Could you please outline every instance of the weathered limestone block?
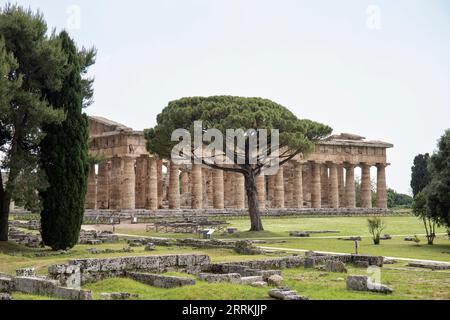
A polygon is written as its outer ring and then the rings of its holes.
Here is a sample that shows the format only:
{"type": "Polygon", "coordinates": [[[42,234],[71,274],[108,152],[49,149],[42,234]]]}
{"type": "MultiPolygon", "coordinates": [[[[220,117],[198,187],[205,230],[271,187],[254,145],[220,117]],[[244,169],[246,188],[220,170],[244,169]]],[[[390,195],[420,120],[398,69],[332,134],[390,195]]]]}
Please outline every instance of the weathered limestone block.
{"type": "Polygon", "coordinates": [[[235,244],[235,246],[234,251],[240,254],[247,255],[254,255],[261,254],[262,250],[254,246],[253,245],[251,241],[244,240],[242,241],[237,241],[235,244]]]}
{"type": "Polygon", "coordinates": [[[52,296],[64,299],[73,300],[92,300],[92,295],[90,291],[61,287],[59,286],[59,282],[55,280],[49,280],[41,278],[21,277],[15,277],[13,280],[13,291],[16,291],[29,294],[52,296]]]}
{"type": "Polygon", "coordinates": [[[260,270],[256,273],[263,277],[263,280],[266,281],[272,276],[276,275],[281,276],[281,270],[260,270]]]}
{"type": "Polygon", "coordinates": [[[434,270],[449,270],[450,268],[450,264],[448,263],[437,263],[419,262],[412,262],[408,264],[409,267],[422,268],[434,270]]]}
{"type": "Polygon", "coordinates": [[[347,289],[349,290],[360,291],[368,291],[380,293],[384,293],[386,294],[391,293],[395,290],[387,286],[380,284],[373,284],[368,276],[349,276],[347,279],[347,289]]]}
{"type": "Polygon", "coordinates": [[[50,279],[58,280],[61,286],[72,288],[80,288],[81,284],[81,275],[80,266],[74,265],[53,265],[48,267],[48,271],[50,279]]]}
{"type": "Polygon", "coordinates": [[[249,276],[245,277],[241,277],[241,281],[240,284],[243,284],[250,285],[256,282],[263,282],[263,277],[261,276],[249,276]]]}
{"type": "Polygon", "coordinates": [[[23,277],[36,277],[36,269],[34,268],[25,268],[21,269],[17,269],[16,272],[16,276],[23,277]]]}
{"type": "Polygon", "coordinates": [[[283,288],[285,289],[276,289],[270,290],[268,294],[272,298],[280,300],[309,300],[307,297],[299,296],[297,292],[289,289],[287,288],[283,288]]]}
{"type": "Polygon", "coordinates": [[[13,300],[12,295],[11,297],[10,293],[6,293],[0,292],[0,301],[2,301],[13,300]]]}
{"type": "Polygon", "coordinates": [[[191,285],[195,285],[196,283],[195,279],[163,275],[159,274],[151,274],[131,272],[126,272],[126,276],[132,279],[142,283],[156,287],[163,288],[172,288],[191,285]]]}
{"type": "Polygon", "coordinates": [[[241,275],[237,273],[223,274],[222,274],[201,273],[198,275],[200,279],[209,283],[226,282],[234,283],[239,284],[241,281],[241,275]]]}
{"type": "Polygon", "coordinates": [[[282,284],[284,280],[284,278],[282,276],[278,275],[271,275],[267,280],[268,284],[271,285],[278,287],[280,287],[282,284]]]}
{"type": "Polygon", "coordinates": [[[12,280],[10,278],[6,278],[0,277],[0,293],[6,292],[4,293],[9,293],[11,292],[12,284],[12,280]]]}
{"type": "Polygon", "coordinates": [[[126,292],[121,292],[119,293],[101,293],[100,296],[100,300],[114,300],[121,301],[128,300],[134,298],[138,298],[139,296],[135,294],[125,293],[126,292]]]}
{"type": "Polygon", "coordinates": [[[344,263],[338,260],[329,260],[325,262],[325,271],[329,272],[340,273],[347,273],[347,269],[344,263]]]}

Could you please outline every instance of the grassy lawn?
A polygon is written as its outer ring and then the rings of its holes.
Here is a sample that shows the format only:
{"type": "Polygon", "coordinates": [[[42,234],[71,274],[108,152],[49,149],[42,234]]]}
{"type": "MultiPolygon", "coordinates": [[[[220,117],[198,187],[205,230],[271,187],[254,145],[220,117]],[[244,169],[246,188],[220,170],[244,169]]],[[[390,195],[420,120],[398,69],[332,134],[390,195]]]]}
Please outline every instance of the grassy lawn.
{"type": "MultiPolygon", "coordinates": [[[[216,238],[230,239],[235,238],[244,238],[278,240],[263,246],[282,248],[350,253],[354,252],[354,241],[337,240],[338,237],[357,235],[362,236],[359,253],[366,254],[446,261],[450,261],[450,242],[444,234],[439,236],[434,246],[428,246],[423,236],[421,246],[403,240],[404,235],[423,234],[423,226],[417,218],[409,216],[383,217],[388,226],[385,232],[395,237],[391,240],[383,241],[380,246],[373,245],[367,229],[367,217],[330,217],[266,218],[262,221],[267,231],[251,234],[245,231],[249,228],[249,222],[247,218],[230,219],[231,226],[238,228],[240,232],[235,235],[216,234],[216,238]],[[289,231],[317,231],[320,230],[334,230],[340,232],[333,234],[321,234],[313,235],[309,238],[299,238],[289,237],[289,231]]],[[[332,299],[450,299],[450,271],[434,271],[406,268],[406,261],[386,266],[382,269],[382,282],[394,288],[396,293],[389,295],[346,291],[345,274],[325,274],[321,271],[301,268],[282,271],[286,285],[313,300],[332,299]]],[[[236,254],[232,249],[196,249],[185,247],[157,247],[156,251],[146,252],[143,247],[136,247],[132,253],[119,252],[112,254],[90,254],[87,250],[92,248],[120,250],[128,245],[123,241],[115,244],[89,245],[78,245],[66,253],[40,257],[35,254],[52,252],[47,249],[33,249],[11,243],[0,243],[0,272],[13,274],[17,268],[36,267],[41,275],[46,274],[48,265],[64,263],[71,259],[82,258],[97,258],[140,255],[151,255],[189,253],[201,253],[208,254],[214,262],[228,262],[269,258],[274,255],[245,256],[236,254]]],[[[210,284],[199,280],[195,286],[167,289],[154,288],[129,279],[116,278],[86,285],[85,289],[92,290],[95,298],[99,298],[101,292],[126,292],[139,294],[139,299],[148,300],[183,299],[208,299],[213,300],[232,299],[268,299],[267,292],[269,288],[256,288],[246,285],[237,285],[228,283],[210,284]]],[[[116,233],[166,237],[196,237],[192,235],[146,233],[143,225],[141,230],[124,228],[116,225],[116,233]]],[[[53,298],[14,293],[14,298],[20,300],[45,300],[53,298]]],[[[365,274],[366,270],[350,267],[349,274],[365,274]]],[[[445,234],[445,229],[440,228],[437,232],[445,234]]]]}
{"type": "MultiPolygon", "coordinates": [[[[283,270],[283,276],[285,280],[285,285],[308,297],[312,300],[383,300],[450,299],[450,271],[429,271],[405,270],[400,263],[393,268],[398,270],[393,270],[386,268],[382,268],[381,279],[382,283],[394,287],[395,293],[388,295],[366,292],[347,291],[345,282],[346,274],[332,273],[325,273],[316,270],[300,268],[283,270]]],[[[155,288],[130,279],[118,278],[111,278],[96,283],[84,285],[83,289],[92,291],[95,299],[99,299],[102,292],[127,292],[139,295],[139,300],[261,300],[268,299],[267,291],[271,288],[256,288],[246,285],[241,285],[226,283],[209,284],[203,281],[197,281],[197,285],[170,289],[155,288]]],[[[54,298],[14,293],[13,297],[18,300],[48,300],[54,298]]],[[[366,275],[365,270],[349,267],[349,274],[360,275],[366,275]]]]}
{"type": "Polygon", "coordinates": [[[46,252],[51,253],[51,251],[42,249],[33,249],[11,243],[0,243],[0,272],[14,274],[16,269],[31,267],[37,268],[39,274],[46,274],[48,266],[55,264],[62,264],[67,262],[71,259],[86,258],[125,257],[123,256],[174,254],[191,253],[208,254],[211,258],[213,262],[220,262],[239,261],[262,258],[267,258],[267,256],[260,255],[252,256],[247,256],[239,255],[232,250],[228,249],[198,249],[187,247],[183,248],[177,247],[157,247],[156,251],[148,252],[142,247],[133,248],[135,252],[129,253],[97,254],[91,254],[86,251],[90,248],[112,249],[119,250],[126,246],[125,242],[113,244],[106,244],[94,246],[82,245],[77,245],[67,253],[62,255],[55,255],[44,257],[35,257],[36,253],[46,252]]]}
{"type": "MultiPolygon", "coordinates": [[[[412,216],[393,216],[381,218],[386,222],[387,228],[383,233],[394,236],[392,240],[383,241],[380,246],[373,245],[367,226],[367,217],[311,217],[289,218],[264,218],[263,223],[266,231],[254,233],[247,232],[250,226],[248,218],[230,219],[231,226],[238,228],[239,232],[233,235],[217,234],[215,238],[228,239],[283,239],[286,243],[267,244],[267,246],[296,249],[350,253],[354,253],[354,242],[337,240],[338,237],[353,236],[360,236],[364,238],[360,245],[359,253],[408,258],[446,261],[450,261],[450,241],[443,235],[439,235],[434,246],[427,246],[425,237],[420,237],[422,241],[419,247],[415,243],[403,241],[405,235],[424,234],[424,229],[420,220],[412,216]],[[296,238],[288,236],[290,231],[318,231],[320,230],[340,231],[339,233],[327,234],[312,234],[310,238],[296,238]]],[[[131,230],[117,226],[116,229],[118,233],[149,236],[170,237],[195,237],[195,235],[148,233],[143,230],[131,230]]],[[[437,233],[443,233],[447,231],[443,228],[438,228],[437,233]]]]}
{"type": "MultiPolygon", "coordinates": [[[[446,271],[436,272],[424,271],[382,270],[382,282],[394,288],[395,292],[391,295],[386,295],[373,293],[348,291],[344,279],[346,275],[334,273],[325,274],[316,270],[299,268],[297,269],[282,270],[286,285],[313,300],[353,300],[362,299],[366,300],[393,299],[450,299],[450,272],[446,271]]],[[[198,280],[196,285],[171,289],[163,289],[150,287],[132,280],[116,278],[118,279],[109,279],[93,284],[89,284],[83,287],[94,292],[94,298],[99,298],[101,292],[113,292],[122,291],[139,294],[139,299],[146,300],[182,300],[186,299],[201,300],[235,300],[239,299],[250,300],[255,299],[259,300],[268,299],[268,288],[256,288],[246,285],[239,285],[227,283],[210,284],[198,280]]],[[[349,274],[365,274],[365,270],[350,268],[349,274]]]]}

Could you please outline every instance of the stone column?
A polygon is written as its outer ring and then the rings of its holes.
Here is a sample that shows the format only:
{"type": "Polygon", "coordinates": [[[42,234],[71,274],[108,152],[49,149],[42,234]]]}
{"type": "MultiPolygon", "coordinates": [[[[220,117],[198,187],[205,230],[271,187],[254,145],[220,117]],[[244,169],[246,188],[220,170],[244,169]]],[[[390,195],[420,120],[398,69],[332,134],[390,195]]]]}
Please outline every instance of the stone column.
{"type": "Polygon", "coordinates": [[[276,208],[285,208],[284,177],[284,171],[283,167],[280,167],[275,177],[274,194],[274,203],[273,207],[276,208]]]}
{"type": "Polygon", "coordinates": [[[213,170],[213,205],[214,209],[224,209],[224,172],[225,171],[216,169],[217,170],[213,170]]]}
{"type": "Polygon", "coordinates": [[[207,168],[206,167],[203,171],[205,183],[204,184],[206,187],[206,196],[205,198],[206,202],[204,202],[206,208],[207,207],[214,207],[214,199],[213,180],[213,173],[211,169],[207,168]]]}
{"type": "Polygon", "coordinates": [[[329,186],[328,167],[325,163],[321,167],[321,193],[322,207],[329,202],[329,189],[328,191],[329,186]]]}
{"type": "Polygon", "coordinates": [[[157,162],[157,169],[158,189],[158,207],[161,207],[162,203],[164,199],[164,181],[162,173],[163,161],[160,159],[158,159],[157,162]]]}
{"type": "Polygon", "coordinates": [[[148,160],[148,155],[142,155],[136,159],[136,185],[135,189],[136,201],[136,209],[144,209],[146,205],[146,196],[147,178],[148,174],[147,170],[148,160]]]}
{"type": "Polygon", "coordinates": [[[88,209],[95,210],[97,205],[97,181],[95,169],[95,164],[91,164],[93,165],[90,165],[88,178],[87,187],[87,191],[85,199],[85,208],[88,209]]]}
{"type": "Polygon", "coordinates": [[[293,206],[293,195],[294,197],[293,188],[293,182],[291,170],[285,170],[284,182],[285,190],[285,207],[290,208],[294,207],[293,206]]]}
{"type": "Polygon", "coordinates": [[[330,167],[330,207],[336,209],[340,208],[339,207],[339,185],[338,172],[338,168],[336,164],[331,164],[330,167]]]}
{"type": "Polygon", "coordinates": [[[312,171],[311,192],[311,198],[312,208],[320,208],[322,207],[321,198],[322,200],[321,191],[321,164],[319,163],[313,163],[312,166],[312,171]]]}
{"type": "Polygon", "coordinates": [[[268,179],[268,200],[270,204],[270,207],[273,208],[274,206],[275,184],[275,180],[276,176],[274,175],[269,175],[267,181],[268,179]]]}
{"type": "Polygon", "coordinates": [[[344,173],[344,169],[342,165],[340,163],[337,167],[338,177],[339,198],[339,206],[342,207],[340,208],[345,207],[345,190],[344,173]]]}
{"type": "Polygon", "coordinates": [[[372,195],[371,184],[370,167],[368,164],[363,163],[361,166],[361,204],[362,208],[372,208],[372,195]]]}
{"type": "Polygon", "coordinates": [[[245,200],[246,196],[245,187],[245,179],[243,174],[239,173],[238,173],[236,174],[235,175],[235,203],[236,209],[245,209],[245,200]]]}
{"type": "Polygon", "coordinates": [[[256,179],[256,185],[257,189],[258,199],[259,208],[262,210],[266,209],[266,180],[264,175],[258,175],[256,179]]]}
{"type": "Polygon", "coordinates": [[[169,205],[169,209],[176,210],[176,209],[180,209],[180,197],[179,170],[179,166],[175,164],[172,162],[170,162],[169,169],[169,188],[168,195],[169,205]]]}
{"type": "Polygon", "coordinates": [[[181,193],[184,194],[189,193],[189,175],[187,171],[183,171],[181,174],[181,193]]]}
{"type": "Polygon", "coordinates": [[[122,209],[127,210],[135,210],[135,183],[136,179],[135,172],[135,158],[127,156],[123,156],[123,163],[122,186],[122,209]]]}
{"type": "Polygon", "coordinates": [[[110,163],[106,162],[105,163],[101,163],[98,167],[97,190],[97,209],[109,209],[109,199],[110,177],[110,163]]]}
{"type": "Polygon", "coordinates": [[[156,211],[157,210],[159,206],[158,191],[158,167],[157,160],[153,157],[152,157],[148,159],[148,193],[147,208],[152,211],[156,211]]]}
{"type": "Polygon", "coordinates": [[[123,163],[122,158],[116,156],[111,159],[111,168],[110,189],[109,208],[112,210],[120,210],[122,206],[122,165],[123,163]]]}
{"type": "Polygon", "coordinates": [[[202,170],[202,166],[199,164],[194,164],[192,165],[191,180],[191,189],[192,205],[192,209],[202,209],[203,207],[203,185],[202,170]]]}
{"type": "Polygon", "coordinates": [[[349,208],[355,208],[356,206],[356,198],[355,181],[355,177],[354,173],[355,165],[351,164],[350,164],[346,166],[346,207],[349,208]]]}
{"type": "Polygon", "coordinates": [[[378,208],[387,209],[388,207],[387,199],[387,195],[386,176],[385,169],[387,165],[385,164],[377,164],[377,204],[378,208]]]}
{"type": "Polygon", "coordinates": [[[294,208],[303,208],[303,167],[301,163],[297,163],[296,162],[294,172],[293,183],[294,195],[293,193],[294,208]]]}

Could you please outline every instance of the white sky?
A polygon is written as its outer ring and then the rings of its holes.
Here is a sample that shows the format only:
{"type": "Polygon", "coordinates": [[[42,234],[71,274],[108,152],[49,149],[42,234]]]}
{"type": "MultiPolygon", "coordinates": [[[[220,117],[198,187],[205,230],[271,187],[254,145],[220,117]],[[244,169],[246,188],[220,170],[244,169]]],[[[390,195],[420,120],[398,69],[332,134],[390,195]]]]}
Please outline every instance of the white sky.
{"type": "Polygon", "coordinates": [[[109,0],[20,0],[19,4],[41,10],[51,28],[68,29],[80,46],[95,46],[98,50],[98,61],[91,71],[95,78],[95,103],[87,110],[88,114],[103,116],[137,129],[143,129],[155,125],[157,115],[170,101],[186,96],[206,96],[219,94],[264,97],[285,105],[300,117],[323,122],[334,128],[335,133],[348,132],[362,135],[370,139],[383,140],[395,144],[395,148],[389,151],[388,185],[401,192],[409,193],[410,169],[415,154],[433,151],[437,140],[450,125],[450,2],[443,0],[371,0],[316,1],[208,0],[121,1],[109,0]],[[379,20],[376,13],[379,8],[379,20]]]}

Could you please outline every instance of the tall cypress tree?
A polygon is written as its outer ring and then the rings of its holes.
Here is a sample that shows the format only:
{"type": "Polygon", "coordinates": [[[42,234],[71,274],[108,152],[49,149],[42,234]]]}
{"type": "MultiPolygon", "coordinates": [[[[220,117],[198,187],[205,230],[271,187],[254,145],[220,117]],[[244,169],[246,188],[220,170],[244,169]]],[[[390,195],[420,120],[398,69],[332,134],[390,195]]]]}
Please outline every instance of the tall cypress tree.
{"type": "Polygon", "coordinates": [[[87,67],[92,64],[95,54],[92,50],[79,52],[73,41],[65,31],[59,35],[62,50],[67,56],[67,72],[61,90],[55,93],[50,93],[48,98],[54,106],[63,109],[66,114],[66,119],[59,125],[52,124],[44,128],[46,136],[41,145],[41,164],[47,175],[49,186],[47,190],[41,193],[43,209],[41,215],[43,243],[55,250],[61,250],[73,247],[78,241],[80,231],[84,213],[84,202],[87,188],[88,162],[88,118],[82,111],[85,101],[92,97],[91,80],[84,80],[82,76],[85,72],[87,67]]]}

